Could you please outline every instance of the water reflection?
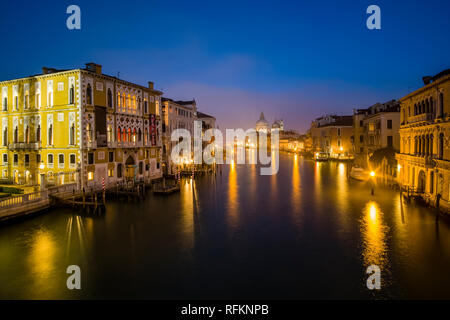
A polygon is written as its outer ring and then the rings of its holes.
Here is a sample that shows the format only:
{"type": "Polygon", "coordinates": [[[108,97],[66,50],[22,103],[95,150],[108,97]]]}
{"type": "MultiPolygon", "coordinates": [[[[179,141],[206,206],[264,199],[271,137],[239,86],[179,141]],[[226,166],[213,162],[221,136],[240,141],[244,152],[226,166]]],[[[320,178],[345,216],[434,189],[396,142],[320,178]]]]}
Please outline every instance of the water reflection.
{"type": "Polygon", "coordinates": [[[372,265],[378,265],[382,270],[387,267],[388,263],[387,252],[387,237],[388,227],[383,224],[383,213],[376,202],[370,200],[363,209],[363,216],[361,220],[361,229],[363,244],[363,250],[362,254],[365,267],[372,265]]]}
{"type": "Polygon", "coordinates": [[[188,248],[193,248],[194,244],[194,201],[193,184],[190,179],[186,179],[181,181],[181,203],[182,227],[185,239],[185,243],[188,248]]]}
{"type": "Polygon", "coordinates": [[[292,175],[292,193],[291,198],[292,208],[294,212],[298,212],[300,211],[301,199],[301,190],[300,181],[300,174],[298,162],[298,156],[296,153],[293,158],[292,175]]]}
{"type": "Polygon", "coordinates": [[[239,213],[239,198],[238,194],[239,190],[239,186],[237,181],[237,177],[236,166],[234,160],[230,164],[229,176],[228,187],[228,225],[234,229],[238,227],[239,213]]]}
{"type": "Polygon", "coordinates": [[[31,250],[28,261],[29,268],[34,276],[31,290],[35,290],[39,291],[49,286],[49,278],[55,273],[55,267],[58,251],[58,245],[50,232],[44,229],[40,229],[35,232],[33,237],[31,240],[31,250]]]}

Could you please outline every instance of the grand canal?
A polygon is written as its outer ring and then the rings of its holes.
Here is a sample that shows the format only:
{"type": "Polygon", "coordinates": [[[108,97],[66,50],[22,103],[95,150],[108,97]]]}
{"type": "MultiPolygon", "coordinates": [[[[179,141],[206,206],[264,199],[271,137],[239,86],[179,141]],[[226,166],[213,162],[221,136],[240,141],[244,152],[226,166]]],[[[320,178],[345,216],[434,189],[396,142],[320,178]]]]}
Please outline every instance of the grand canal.
{"type": "Polygon", "coordinates": [[[347,180],[347,166],[343,163],[318,163],[291,155],[281,154],[279,174],[271,176],[261,176],[257,165],[223,165],[221,174],[199,178],[194,181],[183,180],[180,193],[165,197],[150,195],[141,203],[109,202],[104,216],[91,216],[66,209],[60,209],[20,222],[0,227],[0,298],[66,299],[77,298],[149,298],[153,299],[214,298],[366,298],[377,299],[400,298],[450,298],[450,224],[441,219],[437,222],[433,210],[410,203],[401,203],[398,192],[378,185],[372,197],[367,183],[347,180]],[[82,290],[69,291],[66,287],[66,267],[77,264],[81,268],[82,290]],[[369,291],[366,286],[366,267],[373,264],[380,266],[382,286],[380,291],[369,291]]]}

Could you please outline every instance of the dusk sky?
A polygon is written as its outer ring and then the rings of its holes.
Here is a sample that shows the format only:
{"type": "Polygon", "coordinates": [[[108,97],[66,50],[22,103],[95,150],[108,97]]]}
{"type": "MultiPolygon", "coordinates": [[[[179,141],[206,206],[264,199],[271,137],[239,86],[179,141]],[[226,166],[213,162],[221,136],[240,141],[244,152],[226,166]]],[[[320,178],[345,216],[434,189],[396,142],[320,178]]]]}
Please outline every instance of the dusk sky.
{"type": "Polygon", "coordinates": [[[42,66],[66,69],[84,67],[85,62],[95,62],[102,65],[104,73],[116,76],[120,71],[120,78],[145,85],[150,81],[168,97],[175,99],[196,99],[199,110],[216,116],[220,128],[253,127],[262,110],[267,120],[284,119],[286,127],[305,133],[312,119],[326,113],[351,114],[353,108],[367,107],[375,103],[399,98],[422,85],[422,76],[435,74],[450,67],[450,42],[448,36],[450,29],[450,1],[301,1],[162,1],[158,0],[136,1],[23,1],[2,1],[0,24],[2,39],[0,81],[40,73],[42,66]],[[81,7],[81,30],[67,30],[66,25],[66,9],[71,3],[81,7]],[[381,30],[366,29],[367,6],[377,4],[381,9],[381,30]]]}

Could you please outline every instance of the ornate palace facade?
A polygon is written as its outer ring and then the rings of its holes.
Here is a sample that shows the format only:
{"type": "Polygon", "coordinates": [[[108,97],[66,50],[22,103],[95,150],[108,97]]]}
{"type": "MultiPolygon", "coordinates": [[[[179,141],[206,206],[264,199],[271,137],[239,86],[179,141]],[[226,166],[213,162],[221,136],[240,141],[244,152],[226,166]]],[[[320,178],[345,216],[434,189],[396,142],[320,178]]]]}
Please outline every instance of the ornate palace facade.
{"type": "Polygon", "coordinates": [[[435,204],[437,195],[441,196],[440,205],[446,209],[450,209],[450,150],[449,146],[450,132],[450,70],[448,69],[433,77],[423,77],[425,86],[400,99],[401,106],[400,131],[400,151],[397,155],[399,175],[399,183],[404,186],[412,187],[424,197],[430,204],[435,204]]]}
{"type": "Polygon", "coordinates": [[[0,116],[1,134],[1,178],[17,184],[43,185],[42,178],[48,184],[56,185],[77,182],[79,186],[88,187],[103,182],[110,184],[127,179],[152,179],[161,175],[161,136],[160,113],[162,92],[154,90],[152,81],[145,87],[103,74],[101,66],[94,63],[88,63],[84,69],[60,70],[45,67],[42,74],[19,79],[0,82],[1,104],[0,116]]]}

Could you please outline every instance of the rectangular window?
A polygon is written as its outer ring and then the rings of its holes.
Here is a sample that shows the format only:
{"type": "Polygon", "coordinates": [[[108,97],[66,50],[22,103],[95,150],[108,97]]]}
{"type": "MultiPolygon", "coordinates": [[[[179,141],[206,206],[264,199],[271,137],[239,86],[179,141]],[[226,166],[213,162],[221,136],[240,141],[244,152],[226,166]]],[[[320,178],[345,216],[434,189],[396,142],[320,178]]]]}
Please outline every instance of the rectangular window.
{"type": "Polygon", "coordinates": [[[387,129],[392,129],[392,120],[387,120],[387,129]]]}
{"type": "Polygon", "coordinates": [[[393,136],[387,136],[387,146],[389,147],[393,147],[393,136]]]}
{"type": "Polygon", "coordinates": [[[108,177],[114,177],[114,169],[108,169],[108,177]]]}
{"type": "Polygon", "coordinates": [[[38,166],[41,161],[41,154],[36,154],[36,162],[38,166]]]}
{"type": "Polygon", "coordinates": [[[70,154],[70,165],[75,165],[76,163],[76,155],[74,154],[70,154]]]}
{"type": "Polygon", "coordinates": [[[109,162],[114,162],[114,152],[109,152],[109,162]]]}
{"type": "Polygon", "coordinates": [[[341,136],[341,130],[342,129],[338,128],[338,132],[337,135],[340,136],[341,136]]]}
{"type": "Polygon", "coordinates": [[[94,153],[88,153],[88,164],[94,164],[94,153]]]}
{"type": "Polygon", "coordinates": [[[362,135],[360,135],[360,143],[363,143],[364,141],[364,136],[362,135]]]}
{"type": "Polygon", "coordinates": [[[8,161],[8,155],[7,154],[3,154],[3,165],[7,165],[8,161]]]}
{"type": "Polygon", "coordinates": [[[18,166],[18,154],[14,154],[13,159],[14,160],[13,163],[14,166],[18,166]]]}
{"type": "Polygon", "coordinates": [[[30,160],[29,154],[25,154],[25,166],[29,166],[30,160]]]}

